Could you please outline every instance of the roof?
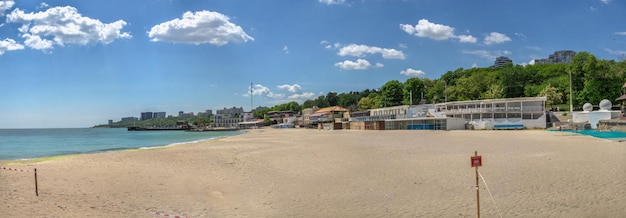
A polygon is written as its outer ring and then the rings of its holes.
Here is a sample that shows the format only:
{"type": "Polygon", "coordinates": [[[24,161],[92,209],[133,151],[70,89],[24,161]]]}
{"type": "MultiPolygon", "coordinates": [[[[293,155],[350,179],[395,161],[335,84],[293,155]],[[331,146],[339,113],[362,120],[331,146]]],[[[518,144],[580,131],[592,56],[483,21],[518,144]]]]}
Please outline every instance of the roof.
{"type": "Polygon", "coordinates": [[[322,108],[316,111],[314,114],[320,113],[331,112],[337,111],[346,112],[349,110],[339,106],[332,106],[330,107],[322,108]]]}
{"type": "Polygon", "coordinates": [[[310,115],[310,117],[314,117],[326,115],[331,113],[331,111],[328,111],[324,112],[316,112],[310,115]]]}
{"type": "Polygon", "coordinates": [[[616,99],[616,101],[626,100],[626,94],[624,95],[623,95],[616,99]]]}

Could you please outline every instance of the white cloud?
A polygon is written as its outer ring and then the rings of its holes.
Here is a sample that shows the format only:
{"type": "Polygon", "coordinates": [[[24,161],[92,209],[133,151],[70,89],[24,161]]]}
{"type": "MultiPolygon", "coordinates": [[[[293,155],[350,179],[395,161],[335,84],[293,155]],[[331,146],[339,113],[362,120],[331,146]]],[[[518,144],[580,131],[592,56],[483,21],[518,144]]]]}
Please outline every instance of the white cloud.
{"type": "Polygon", "coordinates": [[[612,0],[600,0],[601,2],[608,5],[612,0]]]}
{"type": "Polygon", "coordinates": [[[613,34],[620,35],[626,36],[626,32],[616,32],[613,34]]]}
{"type": "Polygon", "coordinates": [[[611,54],[616,55],[626,55],[626,51],[620,50],[614,50],[607,48],[604,49],[604,50],[611,54]]]}
{"type": "Polygon", "coordinates": [[[69,6],[64,7],[56,7],[50,8],[45,11],[34,13],[26,13],[20,9],[16,9],[7,15],[7,22],[18,23],[24,24],[19,28],[22,38],[26,38],[26,45],[31,48],[36,49],[51,49],[53,45],[58,45],[63,46],[67,44],[75,44],[84,45],[96,43],[108,44],[119,38],[132,38],[129,32],[121,32],[121,30],[127,23],[121,20],[106,24],[98,20],[83,16],[79,13],[76,8],[69,6]]]}
{"type": "Polygon", "coordinates": [[[472,68],[478,68],[478,67],[477,63],[473,63],[471,67],[472,68]]]}
{"type": "Polygon", "coordinates": [[[40,50],[47,50],[52,49],[54,45],[54,41],[43,39],[40,36],[36,35],[27,34],[23,34],[21,38],[25,38],[25,42],[24,40],[25,45],[33,49],[40,50]]]}
{"type": "Polygon", "coordinates": [[[458,35],[458,36],[454,34],[454,27],[449,26],[441,24],[432,23],[425,19],[420,19],[417,25],[413,26],[409,24],[400,24],[400,28],[407,33],[419,37],[424,37],[436,40],[446,40],[451,38],[455,39],[459,39],[459,42],[466,43],[476,43],[477,39],[470,35],[458,35]]]}
{"type": "Polygon", "coordinates": [[[415,77],[424,76],[425,74],[426,73],[421,70],[417,70],[410,68],[407,69],[402,71],[401,70],[400,74],[408,76],[415,77]]]}
{"type": "Polygon", "coordinates": [[[332,44],[329,42],[325,40],[324,40],[320,42],[320,44],[325,46],[326,49],[337,48],[343,46],[339,43],[336,43],[332,44]]]}
{"type": "Polygon", "coordinates": [[[287,54],[289,54],[289,50],[288,46],[284,45],[286,46],[283,46],[282,51],[287,54]]]}
{"type": "Polygon", "coordinates": [[[504,34],[503,34],[495,32],[491,32],[488,36],[485,37],[484,42],[486,45],[497,44],[509,41],[512,39],[504,34]]]}
{"type": "Polygon", "coordinates": [[[420,37],[425,37],[430,38],[436,40],[445,40],[454,37],[454,28],[446,25],[432,23],[425,19],[420,19],[417,25],[413,26],[409,24],[400,24],[401,29],[405,31],[406,33],[420,37]]]}
{"type": "Polygon", "coordinates": [[[460,35],[456,38],[458,38],[460,42],[467,43],[475,43],[477,42],[477,38],[474,37],[470,35],[460,35]]]}
{"type": "Polygon", "coordinates": [[[40,4],[37,8],[38,9],[48,8],[49,6],[47,3],[43,2],[41,3],[40,4]]]}
{"type": "Polygon", "coordinates": [[[520,65],[524,66],[529,65],[534,65],[535,63],[535,59],[531,59],[528,63],[521,63],[520,65]]]}
{"type": "Polygon", "coordinates": [[[315,96],[315,93],[310,92],[307,92],[299,94],[294,94],[288,97],[288,99],[300,100],[309,99],[315,96]]]}
{"type": "Polygon", "coordinates": [[[462,53],[466,54],[470,54],[479,56],[488,60],[494,60],[498,57],[501,56],[505,56],[513,54],[510,51],[506,50],[489,51],[485,50],[463,50],[462,53]]]}
{"type": "Polygon", "coordinates": [[[319,0],[319,2],[325,4],[329,5],[338,4],[344,4],[345,2],[345,0],[319,0]]]}
{"type": "Polygon", "coordinates": [[[403,52],[398,50],[393,49],[376,47],[372,46],[362,45],[351,44],[341,48],[338,53],[338,55],[343,56],[348,56],[363,57],[367,54],[375,54],[380,53],[384,59],[405,59],[405,56],[403,52]]]}
{"type": "Polygon", "coordinates": [[[335,66],[336,66],[344,70],[363,70],[367,69],[372,66],[371,65],[369,62],[369,61],[362,59],[358,59],[356,62],[348,60],[341,62],[335,63],[334,67],[335,66]]]}
{"type": "Polygon", "coordinates": [[[525,46],[525,48],[532,50],[541,51],[542,49],[540,47],[534,46],[525,46]]]}
{"type": "Polygon", "coordinates": [[[0,41],[0,55],[4,54],[7,51],[20,50],[24,49],[24,46],[18,43],[15,40],[7,38],[5,39],[0,41]]]}
{"type": "Polygon", "coordinates": [[[381,63],[376,63],[374,67],[381,68],[385,66],[381,63]]]}
{"type": "Polygon", "coordinates": [[[244,42],[255,40],[251,36],[247,35],[240,26],[230,22],[228,17],[217,12],[207,11],[202,11],[192,12],[188,11],[183,14],[182,19],[178,18],[153,26],[147,35],[155,42],[160,41],[169,42],[199,44],[209,43],[217,46],[221,46],[231,42],[244,42]]]}
{"type": "Polygon", "coordinates": [[[268,88],[262,85],[258,84],[255,84],[251,87],[249,87],[248,93],[242,95],[245,97],[250,97],[250,93],[252,93],[253,96],[263,96],[273,98],[280,98],[284,97],[284,94],[277,94],[273,92],[268,88]]]}
{"type": "Polygon", "coordinates": [[[292,93],[295,93],[301,90],[301,86],[297,84],[290,85],[286,84],[282,85],[280,85],[276,87],[282,90],[287,90],[292,93]]]}
{"type": "Polygon", "coordinates": [[[408,47],[406,44],[402,43],[401,43],[397,46],[404,49],[407,49],[408,47]]]}
{"type": "Polygon", "coordinates": [[[8,0],[6,1],[0,1],[0,16],[4,16],[4,12],[10,9],[14,6],[15,2],[12,0],[8,0]]]}

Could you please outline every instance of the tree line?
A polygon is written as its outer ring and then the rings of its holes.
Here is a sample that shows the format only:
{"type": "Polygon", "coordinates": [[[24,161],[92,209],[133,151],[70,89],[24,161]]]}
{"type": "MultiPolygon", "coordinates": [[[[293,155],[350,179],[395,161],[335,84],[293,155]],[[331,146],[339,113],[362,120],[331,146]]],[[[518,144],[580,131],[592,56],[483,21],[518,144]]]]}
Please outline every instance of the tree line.
{"type": "Polygon", "coordinates": [[[626,80],[626,61],[604,60],[599,60],[593,55],[587,52],[580,52],[575,55],[570,63],[552,64],[517,65],[509,64],[499,68],[476,68],[466,69],[460,68],[444,73],[439,79],[420,78],[414,77],[402,82],[395,80],[388,81],[379,88],[343,93],[329,92],[314,99],[307,100],[300,105],[296,102],[292,102],[275,106],[268,110],[283,109],[298,112],[305,108],[318,107],[340,106],[353,111],[363,110],[402,105],[425,103],[439,103],[447,101],[458,101],[503,98],[547,96],[547,107],[559,108],[568,111],[570,95],[572,93],[572,104],[575,110],[580,110],[583,104],[587,102],[596,105],[603,99],[609,99],[615,104],[614,100],[622,95],[622,86],[626,80]],[[572,92],[570,93],[570,77],[572,92]]]}
{"type": "MultiPolygon", "coordinates": [[[[355,111],[403,105],[426,103],[439,103],[449,101],[460,101],[505,98],[547,96],[546,106],[550,108],[558,108],[564,111],[569,110],[569,100],[572,93],[572,104],[575,110],[581,110],[584,103],[590,103],[596,106],[602,99],[609,99],[615,104],[614,100],[622,95],[622,86],[626,81],[626,60],[619,61],[611,60],[599,60],[593,55],[587,52],[580,52],[575,55],[570,63],[553,64],[517,65],[509,64],[499,68],[475,68],[467,69],[459,68],[453,71],[448,71],[439,78],[435,79],[412,77],[403,82],[396,80],[388,81],[379,88],[343,93],[329,92],[314,99],[307,100],[300,104],[294,101],[254,111],[254,116],[261,119],[265,118],[265,114],[270,111],[288,111],[299,112],[306,108],[319,107],[340,106],[355,111]],[[570,94],[570,77],[572,92],[570,94]]],[[[132,124],[139,125],[154,125],[159,126],[174,125],[179,118],[165,118],[146,121],[121,122],[115,123],[113,127],[124,127],[132,124]]],[[[208,125],[211,121],[212,117],[192,117],[184,120],[201,126],[208,125]]]]}

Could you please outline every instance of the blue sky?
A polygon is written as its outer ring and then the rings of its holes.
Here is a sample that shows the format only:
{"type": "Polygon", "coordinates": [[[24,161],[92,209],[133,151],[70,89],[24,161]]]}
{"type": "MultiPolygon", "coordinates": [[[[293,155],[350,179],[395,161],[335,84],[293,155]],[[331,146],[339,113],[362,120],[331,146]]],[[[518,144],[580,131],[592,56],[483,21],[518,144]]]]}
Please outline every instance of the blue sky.
{"type": "Polygon", "coordinates": [[[588,51],[600,59],[620,59],[626,52],[626,2],[606,0],[550,1],[531,0],[527,1],[499,0],[472,1],[450,0],[272,0],[266,1],[222,0],[192,1],[179,0],[39,1],[21,1],[1,0],[0,6],[0,128],[87,127],[128,116],[137,116],[144,111],[163,111],[174,115],[180,111],[197,112],[235,106],[250,110],[249,85],[253,82],[254,106],[271,106],[292,101],[302,102],[330,91],[345,92],[379,88],[389,80],[404,81],[411,77],[438,79],[444,72],[458,68],[489,67],[498,56],[508,56],[517,64],[532,64],[533,59],[545,58],[557,50],[588,51]]]}

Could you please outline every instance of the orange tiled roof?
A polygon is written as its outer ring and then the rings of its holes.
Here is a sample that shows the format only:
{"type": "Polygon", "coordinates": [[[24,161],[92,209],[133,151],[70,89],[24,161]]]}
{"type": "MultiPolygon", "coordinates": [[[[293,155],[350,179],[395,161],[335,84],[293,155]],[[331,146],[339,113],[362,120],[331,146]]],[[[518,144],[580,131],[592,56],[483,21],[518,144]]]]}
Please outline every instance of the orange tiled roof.
{"type": "Polygon", "coordinates": [[[336,111],[347,112],[348,110],[342,107],[338,106],[331,106],[333,107],[329,107],[318,109],[320,110],[315,111],[315,113],[320,113],[331,112],[336,111]]]}

